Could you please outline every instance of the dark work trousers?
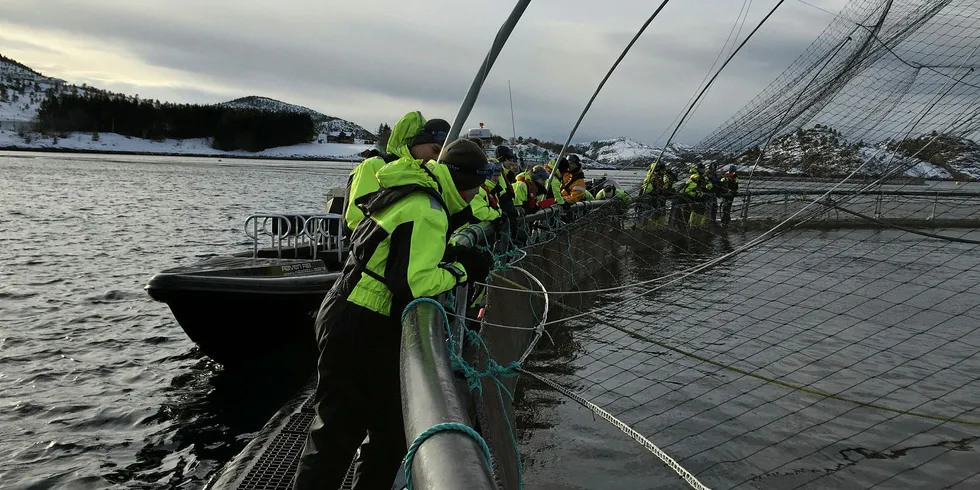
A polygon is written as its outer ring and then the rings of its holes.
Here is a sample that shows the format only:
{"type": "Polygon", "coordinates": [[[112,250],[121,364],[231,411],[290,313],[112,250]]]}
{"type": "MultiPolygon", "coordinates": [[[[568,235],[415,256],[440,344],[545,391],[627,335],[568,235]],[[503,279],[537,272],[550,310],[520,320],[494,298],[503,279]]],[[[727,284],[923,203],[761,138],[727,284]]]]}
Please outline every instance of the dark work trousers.
{"type": "Polygon", "coordinates": [[[390,490],[407,450],[404,434],[400,396],[399,365],[401,330],[399,321],[348,302],[345,294],[331,291],[324,300],[316,320],[316,332],[320,351],[318,363],[318,380],[315,396],[316,413],[300,462],[294,485],[295,490],[318,489],[338,490],[362,440],[368,435],[370,441],[362,447],[354,486],[355,490],[390,490]]]}
{"type": "Polygon", "coordinates": [[[731,220],[731,212],[734,199],[734,196],[729,195],[723,197],[723,211],[721,220],[723,224],[728,224],[731,220]]]}

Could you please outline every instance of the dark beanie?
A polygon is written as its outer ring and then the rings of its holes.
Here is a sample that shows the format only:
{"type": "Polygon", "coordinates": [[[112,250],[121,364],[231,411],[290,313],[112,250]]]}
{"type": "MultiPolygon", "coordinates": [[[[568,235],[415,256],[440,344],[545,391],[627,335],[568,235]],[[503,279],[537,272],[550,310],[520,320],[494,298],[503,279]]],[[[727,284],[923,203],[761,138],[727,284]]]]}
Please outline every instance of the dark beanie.
{"type": "Polygon", "coordinates": [[[468,139],[458,139],[446,147],[442,162],[449,168],[454,181],[458,188],[469,189],[477,187],[481,185],[492,176],[492,169],[488,164],[488,157],[482,148],[468,139]]]}
{"type": "Polygon", "coordinates": [[[425,123],[418,134],[413,138],[410,146],[414,146],[433,143],[442,144],[451,128],[450,124],[446,120],[440,119],[431,119],[425,123]]]}
{"type": "Polygon", "coordinates": [[[496,158],[501,161],[508,160],[514,160],[516,155],[514,153],[510,148],[506,146],[501,145],[496,147],[495,152],[496,158]]]}

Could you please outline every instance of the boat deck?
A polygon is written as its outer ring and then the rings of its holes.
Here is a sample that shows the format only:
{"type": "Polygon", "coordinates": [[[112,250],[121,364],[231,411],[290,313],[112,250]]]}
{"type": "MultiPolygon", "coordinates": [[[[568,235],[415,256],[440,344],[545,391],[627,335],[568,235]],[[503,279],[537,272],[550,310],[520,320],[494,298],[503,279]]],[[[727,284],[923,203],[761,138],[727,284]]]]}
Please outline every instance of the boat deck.
{"type": "MultiPolygon", "coordinates": [[[[262,443],[264,447],[251,466],[234,488],[238,490],[290,490],[302,451],[314,416],[313,393],[316,384],[310,383],[297,394],[297,398],[306,397],[305,402],[289,414],[282,418],[277,428],[261,437],[267,441],[262,443]]],[[[340,490],[350,490],[353,486],[353,474],[354,466],[353,461],[340,490]]]]}

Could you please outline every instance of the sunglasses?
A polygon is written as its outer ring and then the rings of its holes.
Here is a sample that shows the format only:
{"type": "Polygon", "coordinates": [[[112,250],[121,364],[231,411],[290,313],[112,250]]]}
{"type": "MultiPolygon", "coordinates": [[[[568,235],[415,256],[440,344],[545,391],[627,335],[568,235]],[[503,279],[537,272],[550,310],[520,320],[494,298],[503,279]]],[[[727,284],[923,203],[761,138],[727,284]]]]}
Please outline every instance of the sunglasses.
{"type": "Polygon", "coordinates": [[[438,131],[430,133],[433,137],[436,143],[443,145],[448,135],[448,131],[438,131]]]}

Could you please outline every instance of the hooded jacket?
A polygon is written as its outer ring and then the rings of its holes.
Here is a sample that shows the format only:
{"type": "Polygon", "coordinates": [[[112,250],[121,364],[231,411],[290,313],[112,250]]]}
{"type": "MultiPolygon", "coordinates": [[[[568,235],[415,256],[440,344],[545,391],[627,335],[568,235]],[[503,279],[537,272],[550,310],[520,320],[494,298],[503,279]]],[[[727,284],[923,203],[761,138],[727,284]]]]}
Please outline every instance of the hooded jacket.
{"type": "Polygon", "coordinates": [[[488,188],[493,184],[492,181],[487,181],[484,185],[480,187],[478,193],[469,204],[472,209],[472,223],[476,223],[493,221],[501,216],[501,211],[498,206],[495,206],[496,202],[488,188]]]}
{"type": "Polygon", "coordinates": [[[630,202],[632,199],[630,195],[626,191],[622,189],[616,188],[614,192],[607,196],[605,189],[600,190],[595,197],[596,200],[613,199],[617,199],[626,202],[630,202]]]}
{"type": "Polygon", "coordinates": [[[376,174],[380,190],[357,199],[357,205],[367,219],[362,220],[351,237],[351,251],[341,278],[334,287],[345,295],[348,301],[384,315],[397,315],[413,299],[438,295],[467,280],[465,270],[460,263],[443,264],[450,228],[450,216],[466,208],[467,204],[457,191],[447,167],[432,161],[423,164],[414,160],[403,159],[383,166],[376,174]]]}
{"type": "Polygon", "coordinates": [[[685,183],[682,192],[692,198],[701,199],[704,195],[705,191],[709,191],[712,190],[712,184],[706,180],[702,181],[700,172],[692,168],[692,173],[685,183]]]}
{"type": "Polygon", "coordinates": [[[386,164],[402,159],[409,159],[415,161],[411,154],[409,145],[414,137],[420,132],[426,121],[419,111],[406,114],[398,121],[393,128],[386,147],[387,155],[383,157],[373,157],[364,161],[352,170],[349,177],[344,218],[347,227],[351,230],[355,229],[364,216],[362,211],[354,204],[358,198],[379,190],[379,186],[376,174],[386,164]]]}
{"type": "Polygon", "coordinates": [[[576,203],[585,199],[585,194],[587,190],[584,178],[584,173],[580,170],[573,172],[570,171],[562,175],[561,196],[564,200],[570,203],[576,203]]]}

